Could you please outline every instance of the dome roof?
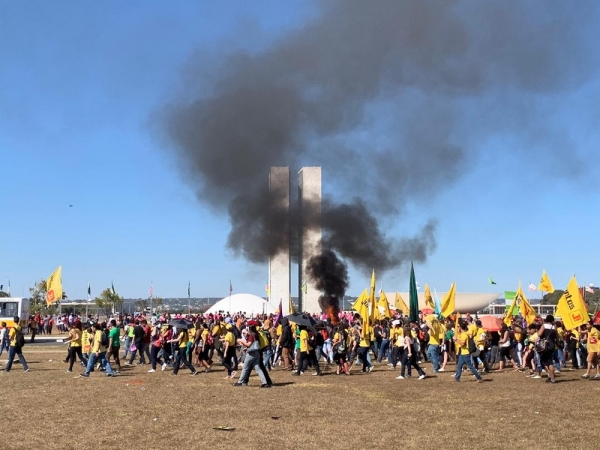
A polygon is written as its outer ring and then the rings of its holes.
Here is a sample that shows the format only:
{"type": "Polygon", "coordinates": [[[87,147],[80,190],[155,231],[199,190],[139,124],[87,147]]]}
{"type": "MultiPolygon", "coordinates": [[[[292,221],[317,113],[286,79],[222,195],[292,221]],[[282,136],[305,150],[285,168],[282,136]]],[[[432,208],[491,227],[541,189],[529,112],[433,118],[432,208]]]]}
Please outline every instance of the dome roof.
{"type": "Polygon", "coordinates": [[[216,313],[219,311],[223,311],[232,313],[241,312],[248,314],[262,314],[263,312],[268,314],[277,312],[275,307],[262,298],[252,294],[241,293],[228,296],[220,300],[208,309],[206,313],[216,313]]]}

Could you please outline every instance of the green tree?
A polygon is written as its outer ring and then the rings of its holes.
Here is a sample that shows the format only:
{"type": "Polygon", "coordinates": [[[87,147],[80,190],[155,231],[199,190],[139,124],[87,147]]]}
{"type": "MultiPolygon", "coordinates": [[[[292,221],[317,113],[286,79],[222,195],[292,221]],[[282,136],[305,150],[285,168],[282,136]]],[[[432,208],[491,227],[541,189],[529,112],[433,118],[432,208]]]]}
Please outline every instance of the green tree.
{"type": "Polygon", "coordinates": [[[544,295],[542,300],[542,304],[547,305],[557,305],[564,292],[563,290],[556,290],[552,293],[549,293],[544,295]]]}
{"type": "Polygon", "coordinates": [[[103,309],[106,315],[108,315],[119,310],[124,303],[124,299],[115,292],[114,294],[111,288],[107,288],[102,291],[100,295],[94,299],[95,303],[99,308],[103,309]]]}
{"type": "Polygon", "coordinates": [[[145,311],[148,306],[148,300],[144,299],[138,299],[140,300],[136,300],[135,303],[136,310],[141,312],[145,311]]]}
{"type": "Polygon", "coordinates": [[[9,296],[9,294],[1,290],[0,291],[0,298],[10,297],[9,296]]]}
{"type": "MultiPolygon", "coordinates": [[[[59,301],[55,302],[48,306],[46,303],[46,296],[47,288],[45,279],[42,279],[36,283],[32,288],[29,288],[30,295],[29,314],[35,314],[39,313],[44,315],[49,314],[55,314],[58,309],[59,301]]],[[[63,298],[66,298],[66,293],[63,293],[63,298]]]]}

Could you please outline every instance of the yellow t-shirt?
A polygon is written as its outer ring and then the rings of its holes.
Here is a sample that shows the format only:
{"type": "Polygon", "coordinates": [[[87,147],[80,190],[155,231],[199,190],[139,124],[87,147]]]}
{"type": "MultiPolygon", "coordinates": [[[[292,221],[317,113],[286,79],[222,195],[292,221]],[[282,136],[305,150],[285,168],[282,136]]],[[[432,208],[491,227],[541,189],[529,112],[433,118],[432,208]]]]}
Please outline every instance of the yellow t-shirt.
{"type": "Polygon", "coordinates": [[[440,345],[440,326],[439,322],[436,321],[432,323],[432,327],[430,328],[429,329],[429,344],[432,345],[440,345]]]}
{"type": "Polygon", "coordinates": [[[458,337],[459,340],[460,338],[460,341],[464,342],[464,346],[460,346],[460,355],[469,355],[468,344],[469,335],[468,332],[461,331],[458,337]]]}
{"type": "Polygon", "coordinates": [[[467,328],[467,333],[471,338],[475,337],[475,336],[477,332],[477,326],[474,324],[469,324],[467,328]]]}
{"type": "Polygon", "coordinates": [[[91,349],[90,340],[91,335],[87,329],[86,329],[82,331],[82,339],[81,337],[83,350],[84,353],[88,353],[91,349]]]}
{"type": "Polygon", "coordinates": [[[587,345],[587,349],[588,353],[598,353],[600,350],[600,333],[595,327],[591,327],[593,328],[588,332],[587,345]]]}
{"type": "Polygon", "coordinates": [[[477,328],[477,330],[474,339],[475,343],[479,349],[481,349],[485,347],[486,339],[486,331],[482,328],[477,328]]]}
{"type": "Polygon", "coordinates": [[[302,330],[301,329],[299,339],[300,337],[300,351],[303,352],[308,352],[310,348],[310,346],[308,346],[308,337],[309,339],[308,333],[306,330],[302,330]]]}
{"type": "Polygon", "coordinates": [[[106,351],[106,347],[102,345],[102,332],[101,330],[97,330],[94,335],[93,352],[99,352],[101,353],[106,351]]]}
{"type": "Polygon", "coordinates": [[[447,329],[445,325],[446,324],[440,324],[440,333],[439,338],[441,342],[444,339],[447,329]]]}
{"type": "Polygon", "coordinates": [[[189,342],[189,333],[185,332],[184,332],[182,333],[181,333],[183,337],[179,343],[179,348],[183,348],[187,347],[187,343],[189,342]]]}
{"type": "Polygon", "coordinates": [[[21,327],[19,324],[15,324],[15,326],[10,329],[9,334],[10,343],[10,347],[16,347],[16,337],[18,332],[21,331],[21,327]]]}
{"type": "Polygon", "coordinates": [[[359,345],[361,347],[366,348],[370,347],[371,344],[370,333],[367,333],[363,338],[362,336],[359,345]]]}
{"type": "Polygon", "coordinates": [[[207,345],[207,340],[209,332],[207,329],[204,329],[201,334],[202,345],[205,346],[207,345]]]}
{"type": "Polygon", "coordinates": [[[281,335],[282,337],[283,328],[281,324],[279,324],[276,329],[276,335],[280,337],[281,335]]]}
{"type": "Polygon", "coordinates": [[[404,347],[405,343],[404,342],[404,338],[403,329],[401,328],[399,328],[395,330],[395,345],[398,347],[404,347]]]}
{"type": "Polygon", "coordinates": [[[224,339],[224,341],[229,343],[229,347],[231,348],[235,347],[236,343],[235,335],[230,331],[228,331],[225,336],[224,339]]]}
{"type": "Polygon", "coordinates": [[[75,328],[74,328],[70,330],[69,334],[72,338],[69,342],[71,347],[81,347],[82,343],[81,341],[82,341],[81,331],[75,328]]]}

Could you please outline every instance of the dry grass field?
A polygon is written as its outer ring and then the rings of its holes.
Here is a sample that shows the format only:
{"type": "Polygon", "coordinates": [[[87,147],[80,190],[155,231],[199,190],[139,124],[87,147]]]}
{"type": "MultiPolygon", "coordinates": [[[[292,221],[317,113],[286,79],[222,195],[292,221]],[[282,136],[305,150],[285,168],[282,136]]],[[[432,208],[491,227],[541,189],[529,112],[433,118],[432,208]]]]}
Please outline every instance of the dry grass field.
{"type": "MultiPolygon", "coordinates": [[[[564,372],[553,386],[515,372],[493,373],[485,377],[486,382],[479,384],[465,372],[460,383],[454,382],[450,373],[439,374],[420,381],[416,379],[396,380],[397,372],[389,370],[386,364],[377,365],[371,374],[362,374],[356,368],[351,376],[336,376],[328,366],[323,377],[310,376],[293,377],[288,373],[273,369],[271,376],[276,385],[271,389],[259,389],[260,380],[253,374],[249,387],[234,388],[219,369],[193,377],[183,368],[175,378],[167,372],[147,373],[149,366],[125,367],[120,376],[111,379],[96,371],[87,379],[77,377],[81,367],[72,373],[65,373],[66,365],[59,360],[65,355],[65,348],[27,345],[23,350],[32,371],[25,374],[19,364],[10,373],[0,372],[0,395],[3,400],[0,417],[3,428],[1,449],[20,449],[42,448],[48,450],[111,448],[144,449],[246,448],[253,449],[317,448],[342,449],[408,449],[427,448],[450,449],[563,448],[576,449],[591,448],[592,423],[597,423],[597,402],[600,392],[600,382],[581,380],[581,372],[564,372]],[[222,425],[236,428],[232,432],[213,429],[222,425]]],[[[431,373],[431,366],[426,364],[425,369],[431,373]]]]}

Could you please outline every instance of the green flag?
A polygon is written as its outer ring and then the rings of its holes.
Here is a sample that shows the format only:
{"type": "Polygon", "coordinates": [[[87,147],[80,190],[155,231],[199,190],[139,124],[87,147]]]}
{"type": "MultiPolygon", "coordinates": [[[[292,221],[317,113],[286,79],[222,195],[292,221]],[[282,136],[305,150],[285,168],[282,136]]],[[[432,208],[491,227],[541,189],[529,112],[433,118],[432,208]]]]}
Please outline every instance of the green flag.
{"type": "Polygon", "coordinates": [[[113,295],[117,295],[116,294],[113,282],[111,280],[111,287],[113,295]]]}
{"type": "Polygon", "coordinates": [[[411,268],[409,288],[409,321],[413,321],[418,322],[418,309],[419,311],[418,302],[418,297],[415,277],[413,264],[411,261],[411,268]]]}
{"type": "Polygon", "coordinates": [[[495,285],[497,284],[491,276],[489,278],[489,282],[491,285],[495,285]]]}

